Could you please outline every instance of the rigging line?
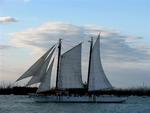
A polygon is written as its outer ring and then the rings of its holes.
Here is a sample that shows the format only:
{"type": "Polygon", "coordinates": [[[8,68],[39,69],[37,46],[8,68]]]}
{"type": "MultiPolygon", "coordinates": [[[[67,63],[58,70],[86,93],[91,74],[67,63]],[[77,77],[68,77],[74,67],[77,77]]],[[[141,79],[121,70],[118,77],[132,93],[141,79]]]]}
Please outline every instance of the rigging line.
{"type": "MultiPolygon", "coordinates": [[[[66,41],[64,41],[65,45],[72,47],[77,44],[76,43],[73,44],[73,42],[69,41],[66,42],[66,41]],[[69,42],[68,44],[67,42],[69,42]],[[71,43],[70,43],[71,42],[71,43]]],[[[80,43],[78,42],[78,43],[80,43]]]]}
{"type": "Polygon", "coordinates": [[[82,40],[78,41],[75,41],[65,40],[65,43],[69,42],[70,43],[76,43],[74,44],[79,43],[83,43],[83,41],[82,40]]]}
{"type": "MultiPolygon", "coordinates": [[[[67,43],[65,43],[66,46],[73,47],[75,46],[67,43]]],[[[62,46],[63,48],[64,46],[65,45],[62,46]]]]}
{"type": "Polygon", "coordinates": [[[73,39],[72,40],[68,40],[64,39],[66,41],[70,43],[70,42],[73,43],[80,43],[80,42],[73,39]]]}
{"type": "MultiPolygon", "coordinates": [[[[66,40],[64,41],[71,43],[69,42],[74,43],[80,43],[82,41],[86,42],[89,41],[89,38],[79,38],[82,40],[79,41],[75,41],[80,39],[78,39],[74,40],[76,39],[68,40],[67,38],[63,40],[66,40]]],[[[95,39],[97,39],[97,37],[92,37],[95,39]]]]}

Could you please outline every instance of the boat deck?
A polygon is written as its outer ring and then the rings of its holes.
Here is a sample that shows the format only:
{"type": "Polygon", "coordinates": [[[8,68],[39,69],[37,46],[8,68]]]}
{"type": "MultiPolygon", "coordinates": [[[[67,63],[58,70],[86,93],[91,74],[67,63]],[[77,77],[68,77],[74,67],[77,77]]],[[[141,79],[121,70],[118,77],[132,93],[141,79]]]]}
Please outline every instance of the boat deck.
{"type": "Polygon", "coordinates": [[[37,102],[45,102],[60,103],[122,103],[126,101],[127,99],[126,97],[122,97],[110,96],[51,96],[35,95],[30,95],[31,99],[32,98],[37,102]]]}

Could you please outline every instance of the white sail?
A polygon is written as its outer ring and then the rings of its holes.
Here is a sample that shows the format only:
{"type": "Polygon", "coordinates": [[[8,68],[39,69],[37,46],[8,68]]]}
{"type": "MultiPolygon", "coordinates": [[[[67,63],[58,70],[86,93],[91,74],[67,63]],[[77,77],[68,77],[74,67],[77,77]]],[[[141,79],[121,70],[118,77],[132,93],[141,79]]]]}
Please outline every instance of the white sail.
{"type": "Polygon", "coordinates": [[[26,71],[21,77],[16,80],[17,81],[21,80],[28,77],[35,75],[38,69],[39,70],[41,68],[44,63],[44,62],[47,57],[49,53],[55,46],[56,45],[53,46],[41,57],[26,71]]]}
{"type": "Polygon", "coordinates": [[[100,38],[99,36],[95,43],[92,50],[91,61],[90,65],[91,65],[89,77],[89,85],[88,90],[91,91],[99,90],[104,89],[112,88],[112,86],[109,82],[105,75],[101,62],[100,57],[100,38]]]}
{"type": "Polygon", "coordinates": [[[76,46],[70,50],[66,52],[61,56],[60,69],[58,79],[58,88],[61,89],[66,89],[79,88],[83,88],[82,80],[81,71],[81,49],[82,45],[80,44],[76,46]]]}
{"type": "Polygon", "coordinates": [[[41,82],[37,91],[37,93],[48,91],[49,91],[51,86],[50,87],[51,83],[51,74],[53,66],[54,61],[54,57],[49,67],[48,71],[47,71],[45,76],[42,77],[41,82]]]}
{"type": "Polygon", "coordinates": [[[53,50],[45,61],[43,65],[41,67],[35,74],[36,75],[32,76],[31,80],[27,83],[27,86],[37,83],[41,82],[43,76],[45,76],[46,71],[50,60],[55,50],[55,47],[53,50]]]}

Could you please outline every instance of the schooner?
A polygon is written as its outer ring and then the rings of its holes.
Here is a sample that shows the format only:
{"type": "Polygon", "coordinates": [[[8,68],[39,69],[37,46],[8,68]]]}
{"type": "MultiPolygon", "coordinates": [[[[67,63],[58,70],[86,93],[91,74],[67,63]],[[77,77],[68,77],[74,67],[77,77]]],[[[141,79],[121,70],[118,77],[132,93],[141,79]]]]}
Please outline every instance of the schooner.
{"type": "Polygon", "coordinates": [[[106,76],[103,69],[100,56],[100,35],[98,35],[98,37],[94,44],[93,43],[93,38],[91,38],[90,45],[89,60],[88,73],[87,82],[85,85],[82,81],[81,59],[82,47],[82,43],[79,44],[75,46],[66,52],[62,54],[61,51],[62,41],[63,40],[59,39],[59,43],[54,45],[41,57],[19,78],[15,81],[19,81],[26,78],[31,77],[26,86],[29,86],[38,83],[40,83],[38,88],[36,92],[37,93],[29,96],[33,98],[37,101],[42,102],[75,102],[82,103],[80,102],[89,103],[94,102],[101,103],[119,103],[123,102],[127,99],[123,97],[109,96],[101,96],[94,93],[92,93],[100,90],[111,89],[113,88],[106,76]],[[55,77],[56,77],[56,83],[55,88],[51,88],[52,76],[52,72],[54,65],[54,60],[58,61],[57,62],[57,66],[56,70],[57,70],[55,77]],[[56,60],[54,53],[58,48],[58,54],[56,60]]]}

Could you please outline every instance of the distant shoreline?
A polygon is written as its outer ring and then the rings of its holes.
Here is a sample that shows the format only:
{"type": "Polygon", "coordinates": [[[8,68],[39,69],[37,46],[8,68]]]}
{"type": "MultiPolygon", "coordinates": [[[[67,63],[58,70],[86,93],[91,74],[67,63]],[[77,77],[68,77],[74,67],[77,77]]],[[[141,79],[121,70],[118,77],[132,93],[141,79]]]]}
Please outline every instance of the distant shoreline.
{"type": "Polygon", "coordinates": [[[36,87],[26,87],[17,86],[13,87],[1,88],[0,89],[0,95],[12,95],[10,94],[19,95],[28,95],[30,93],[35,93],[37,89],[36,87]]]}
{"type": "MultiPolygon", "coordinates": [[[[118,89],[108,90],[104,90],[93,92],[91,92],[97,95],[108,95],[123,96],[150,96],[150,89],[138,88],[134,89],[118,89]]],[[[37,87],[26,87],[16,86],[14,87],[0,88],[0,95],[12,95],[10,94],[17,95],[28,95],[30,93],[35,93],[37,89],[37,87]]],[[[79,94],[84,93],[82,91],[78,90],[75,91],[79,93],[76,94],[79,94]]]]}

